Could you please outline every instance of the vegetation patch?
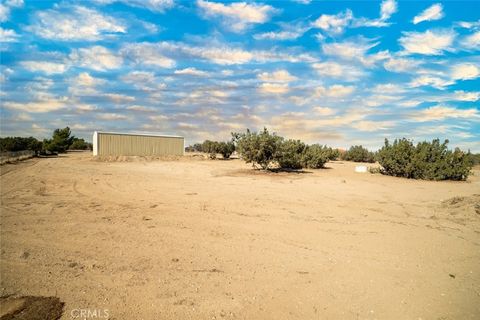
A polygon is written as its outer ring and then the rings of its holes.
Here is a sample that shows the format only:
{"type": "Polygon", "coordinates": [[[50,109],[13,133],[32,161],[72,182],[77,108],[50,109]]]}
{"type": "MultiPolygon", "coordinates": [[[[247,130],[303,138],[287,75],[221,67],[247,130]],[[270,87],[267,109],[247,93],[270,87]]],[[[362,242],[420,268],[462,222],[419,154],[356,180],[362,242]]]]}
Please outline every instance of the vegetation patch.
{"type": "Polygon", "coordinates": [[[378,152],[377,159],[382,167],[381,172],[384,174],[393,176],[417,179],[434,180],[466,180],[473,165],[472,156],[468,153],[464,152],[457,148],[452,151],[447,148],[448,140],[446,140],[441,144],[438,138],[430,142],[425,141],[419,143],[415,146],[411,141],[404,138],[395,140],[392,144],[385,138],[385,144],[378,152]]]}

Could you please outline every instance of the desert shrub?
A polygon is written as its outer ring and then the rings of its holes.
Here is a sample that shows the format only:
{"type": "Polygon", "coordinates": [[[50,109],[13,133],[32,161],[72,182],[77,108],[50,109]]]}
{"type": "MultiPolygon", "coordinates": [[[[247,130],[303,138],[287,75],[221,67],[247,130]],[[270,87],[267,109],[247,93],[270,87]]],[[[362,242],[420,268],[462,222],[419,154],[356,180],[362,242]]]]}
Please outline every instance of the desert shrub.
{"type": "Polygon", "coordinates": [[[337,156],[336,152],[330,148],[326,147],[316,144],[310,145],[305,148],[301,158],[302,167],[306,168],[317,169],[324,167],[325,163],[336,158],[337,156]]]}
{"type": "Polygon", "coordinates": [[[282,137],[278,136],[274,133],[272,134],[265,128],[259,132],[251,132],[248,128],[246,133],[233,133],[232,135],[237,144],[237,150],[241,156],[247,163],[251,163],[255,166],[258,165],[265,170],[270,168],[272,164],[276,161],[275,157],[280,149],[283,139],[282,137]]]}
{"type": "Polygon", "coordinates": [[[218,151],[218,142],[209,140],[205,140],[202,144],[202,151],[209,154],[210,159],[215,159],[217,155],[218,151]]]}
{"type": "Polygon", "coordinates": [[[42,149],[42,142],[33,137],[6,137],[4,138],[0,138],[0,151],[4,152],[9,151],[19,151],[30,150],[36,153],[40,152],[42,149]]]}
{"type": "Polygon", "coordinates": [[[416,147],[411,141],[404,138],[399,140],[395,140],[391,145],[386,138],[385,144],[378,152],[377,159],[382,167],[382,173],[389,175],[408,178],[432,180],[465,180],[469,175],[472,164],[469,154],[464,152],[457,148],[453,151],[447,149],[448,140],[441,144],[438,138],[430,142],[424,142],[418,143],[416,147]]]}
{"type": "Polygon", "coordinates": [[[281,142],[280,146],[274,156],[274,158],[280,168],[285,169],[302,169],[302,156],[306,146],[304,143],[299,140],[288,139],[281,142]]]}
{"type": "Polygon", "coordinates": [[[235,150],[235,146],[233,142],[229,141],[227,142],[221,142],[217,143],[217,153],[220,153],[224,159],[228,159],[232,155],[235,150]]]}
{"type": "Polygon", "coordinates": [[[233,142],[229,141],[230,142],[221,142],[206,140],[202,143],[201,148],[200,148],[202,152],[209,153],[209,157],[212,159],[216,159],[217,154],[221,154],[222,155],[224,159],[228,159],[235,150],[235,146],[233,142]]]}
{"type": "Polygon", "coordinates": [[[342,160],[352,161],[357,162],[367,162],[371,163],[375,162],[375,154],[367,149],[360,145],[355,145],[357,146],[351,146],[349,150],[342,154],[342,160]]]}
{"type": "Polygon", "coordinates": [[[480,165],[480,153],[475,154],[469,153],[469,155],[472,166],[480,165]]]}
{"type": "Polygon", "coordinates": [[[192,147],[193,150],[192,151],[198,152],[202,152],[202,144],[200,143],[195,143],[192,147]]]}
{"type": "Polygon", "coordinates": [[[69,147],[68,149],[71,150],[92,150],[92,144],[87,142],[82,138],[74,138],[72,143],[69,147]]]}

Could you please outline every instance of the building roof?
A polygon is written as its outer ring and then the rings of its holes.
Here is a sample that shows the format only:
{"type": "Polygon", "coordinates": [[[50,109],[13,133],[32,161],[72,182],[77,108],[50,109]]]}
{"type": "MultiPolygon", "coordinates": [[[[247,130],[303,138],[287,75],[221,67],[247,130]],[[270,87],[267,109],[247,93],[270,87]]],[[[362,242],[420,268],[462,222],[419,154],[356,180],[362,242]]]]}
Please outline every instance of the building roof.
{"type": "Polygon", "coordinates": [[[160,134],[148,133],[128,132],[120,132],[102,131],[95,131],[95,133],[100,134],[108,134],[119,135],[138,136],[142,136],[159,137],[178,138],[184,138],[183,136],[171,135],[160,134]]]}

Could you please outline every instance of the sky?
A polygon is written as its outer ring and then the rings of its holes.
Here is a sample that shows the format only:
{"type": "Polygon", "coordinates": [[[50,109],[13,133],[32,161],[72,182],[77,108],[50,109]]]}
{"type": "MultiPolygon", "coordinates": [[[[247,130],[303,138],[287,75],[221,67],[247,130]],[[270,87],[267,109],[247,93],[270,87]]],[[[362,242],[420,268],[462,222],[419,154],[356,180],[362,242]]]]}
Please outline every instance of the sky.
{"type": "Polygon", "coordinates": [[[480,1],[356,1],[298,0],[284,1],[133,0],[44,1],[2,0],[0,6],[0,34],[1,136],[22,136],[49,137],[55,128],[70,126],[74,135],[91,141],[93,131],[144,132],[185,136],[187,145],[207,139],[228,140],[232,131],[259,130],[264,127],[285,137],[343,148],[358,144],[374,149],[382,146],[385,139],[405,138],[421,141],[437,138],[450,140],[450,146],[480,152],[480,1]]]}

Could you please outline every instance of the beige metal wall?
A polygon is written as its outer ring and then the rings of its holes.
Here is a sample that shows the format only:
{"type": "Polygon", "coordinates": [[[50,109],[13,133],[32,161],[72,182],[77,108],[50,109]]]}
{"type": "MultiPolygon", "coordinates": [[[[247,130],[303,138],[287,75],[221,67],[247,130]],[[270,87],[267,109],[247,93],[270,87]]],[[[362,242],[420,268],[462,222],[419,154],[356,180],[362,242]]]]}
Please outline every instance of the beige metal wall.
{"type": "Polygon", "coordinates": [[[155,136],[129,135],[106,133],[98,132],[98,155],[103,156],[146,156],[169,155],[184,155],[184,137],[167,137],[155,136]]]}

